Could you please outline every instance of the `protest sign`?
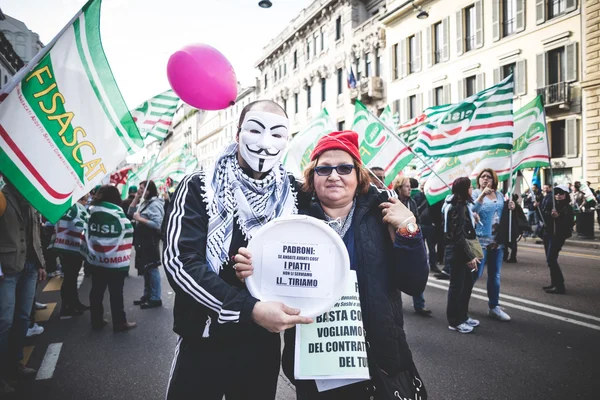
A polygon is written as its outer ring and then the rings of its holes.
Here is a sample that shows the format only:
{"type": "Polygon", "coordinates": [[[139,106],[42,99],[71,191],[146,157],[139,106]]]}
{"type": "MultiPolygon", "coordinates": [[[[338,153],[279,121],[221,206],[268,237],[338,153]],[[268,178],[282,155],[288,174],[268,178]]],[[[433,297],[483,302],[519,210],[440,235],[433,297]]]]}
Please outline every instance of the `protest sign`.
{"type": "Polygon", "coordinates": [[[261,289],[264,294],[274,294],[286,296],[316,298],[331,298],[333,294],[333,270],[331,266],[332,250],[331,246],[320,244],[302,244],[282,242],[270,242],[265,244],[263,254],[263,264],[269,268],[263,268],[261,279],[261,289]]]}
{"type": "Polygon", "coordinates": [[[347,380],[346,385],[361,380],[370,379],[367,360],[365,332],[362,321],[362,317],[356,272],[350,270],[350,275],[343,295],[331,310],[315,318],[315,322],[307,325],[298,325],[296,329],[295,362],[295,378],[302,380],[312,379],[321,380],[347,380]]]}

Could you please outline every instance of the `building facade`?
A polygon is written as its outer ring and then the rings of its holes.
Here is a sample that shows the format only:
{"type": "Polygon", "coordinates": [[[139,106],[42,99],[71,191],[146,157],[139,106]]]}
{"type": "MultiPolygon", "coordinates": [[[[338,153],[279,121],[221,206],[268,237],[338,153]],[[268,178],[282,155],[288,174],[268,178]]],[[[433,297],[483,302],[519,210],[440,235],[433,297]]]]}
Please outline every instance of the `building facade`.
{"type": "Polygon", "coordinates": [[[584,61],[584,75],[582,86],[584,93],[585,139],[584,138],[586,170],[584,175],[592,184],[592,189],[600,189],[600,0],[586,0],[583,10],[583,21],[585,44],[582,58],[584,61]]]}
{"type": "Polygon", "coordinates": [[[378,19],[385,4],[385,0],[315,0],[289,23],[287,28],[265,46],[263,53],[256,66],[260,71],[258,82],[258,99],[272,99],[283,107],[290,118],[292,136],[306,126],[310,120],[320,114],[322,109],[326,109],[339,130],[351,128],[354,111],[354,100],[359,99],[373,111],[382,111],[386,104],[386,93],[384,81],[384,64],[385,33],[378,19]],[[350,89],[348,83],[350,67],[357,83],[355,88],[350,89]]]}
{"type": "Polygon", "coordinates": [[[514,74],[515,84],[514,108],[519,109],[540,93],[544,99],[553,168],[556,182],[572,182],[584,177],[584,163],[582,111],[582,65],[580,55],[584,38],[580,2],[573,0],[455,0],[451,2],[440,0],[418,1],[388,0],[381,22],[386,26],[386,38],[388,58],[388,99],[402,121],[409,120],[430,106],[457,102],[498,82],[510,74],[514,74]],[[419,6],[429,13],[426,19],[416,18],[419,6]]]}
{"type": "MultiPolygon", "coordinates": [[[[13,75],[24,66],[24,62],[15,51],[12,45],[1,30],[0,33],[0,88],[6,84],[13,75]]],[[[7,19],[0,9],[0,24],[7,19]]]]}
{"type": "Polygon", "coordinates": [[[0,30],[11,44],[17,54],[23,61],[26,64],[36,55],[43,46],[38,34],[28,29],[26,25],[22,22],[5,14],[4,13],[4,18],[0,20],[0,30]]]}
{"type": "Polygon", "coordinates": [[[214,111],[207,111],[203,121],[198,124],[197,133],[193,141],[194,149],[194,153],[197,157],[199,162],[198,167],[205,170],[213,166],[217,158],[221,153],[225,147],[233,142],[237,133],[238,121],[239,116],[243,108],[250,103],[256,100],[256,86],[239,89],[235,105],[224,110],[214,111]]]}

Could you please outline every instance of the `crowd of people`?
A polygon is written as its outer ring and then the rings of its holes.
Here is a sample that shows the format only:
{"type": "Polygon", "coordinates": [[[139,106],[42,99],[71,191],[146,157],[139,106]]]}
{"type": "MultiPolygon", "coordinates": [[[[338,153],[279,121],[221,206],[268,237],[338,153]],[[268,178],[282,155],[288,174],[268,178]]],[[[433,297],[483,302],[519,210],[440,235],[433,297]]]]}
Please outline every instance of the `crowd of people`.
{"type": "Polygon", "coordinates": [[[47,273],[63,276],[60,315],[65,318],[79,317],[89,310],[91,329],[102,330],[110,322],[104,319],[103,298],[108,287],[113,331],[122,333],[137,326],[125,316],[123,289],[132,264],[144,281],[144,291],[134,303],[142,309],[161,307],[161,265],[175,294],[173,329],[177,335],[175,355],[170,369],[167,400],[201,398],[210,399],[275,399],[280,367],[295,386],[298,400],[427,398],[427,392],[407,343],[404,329],[401,292],[411,295],[415,312],[426,317],[433,313],[426,306],[424,292],[429,273],[450,281],[446,313],[449,330],[470,334],[481,322],[469,316],[469,303],[473,286],[487,268],[488,316],[504,323],[512,318],[499,305],[502,262],[517,262],[517,242],[522,235],[536,235],[543,239],[551,283],[543,288],[549,294],[566,294],[565,280],[557,260],[563,245],[573,232],[574,211],[592,206],[588,199],[566,185],[544,186],[541,193],[535,184],[529,192],[509,199],[499,188],[498,176],[491,168],[480,171],[474,189],[468,176],[456,179],[452,185],[452,196],[430,205],[417,179],[399,175],[387,189],[383,168],[367,169],[361,161],[358,134],[351,131],[333,132],[320,138],[311,153],[302,180],[287,173],[280,160],[288,144],[289,122],[286,112],[273,101],[255,101],[241,110],[236,141],[227,147],[210,170],[193,172],[180,182],[171,200],[161,197],[154,182],[146,181],[130,189],[124,201],[116,186],[101,186],[75,203],[56,224],[47,223],[7,179],[0,197],[0,392],[11,393],[10,380],[35,376],[36,371],[22,364],[24,337],[42,333],[44,329],[32,323],[34,310],[45,306],[35,302],[36,282],[46,279],[47,273]],[[371,379],[320,392],[314,380],[296,380],[294,354],[296,325],[314,322],[281,302],[259,301],[248,292],[244,281],[254,272],[253,258],[247,247],[256,231],[273,219],[302,213],[323,221],[342,239],[357,277],[371,379]],[[91,282],[88,305],[81,301],[77,280],[83,267],[91,282]],[[282,331],[285,348],[281,353],[282,331]]]}
{"type": "Polygon", "coordinates": [[[102,330],[109,322],[104,317],[103,300],[108,287],[113,331],[122,332],[135,328],[137,323],[128,321],[124,309],[123,293],[125,278],[129,273],[132,248],[136,248],[135,268],[144,278],[144,293],[135,304],[144,309],[162,306],[159,268],[161,263],[159,242],[165,207],[153,181],[141,182],[139,189],[131,186],[128,198],[122,201],[120,191],[112,185],[99,186],[80,199],[54,225],[44,219],[4,176],[0,197],[0,394],[9,394],[15,391],[10,381],[35,378],[37,371],[22,363],[25,338],[43,334],[44,328],[34,322],[36,310],[46,309],[48,305],[35,301],[37,283],[53,277],[62,277],[59,314],[62,319],[81,316],[89,310],[92,330],[102,330]],[[80,295],[78,280],[82,267],[91,279],[90,295],[80,295]],[[89,306],[80,300],[85,296],[89,301],[89,306]]]}

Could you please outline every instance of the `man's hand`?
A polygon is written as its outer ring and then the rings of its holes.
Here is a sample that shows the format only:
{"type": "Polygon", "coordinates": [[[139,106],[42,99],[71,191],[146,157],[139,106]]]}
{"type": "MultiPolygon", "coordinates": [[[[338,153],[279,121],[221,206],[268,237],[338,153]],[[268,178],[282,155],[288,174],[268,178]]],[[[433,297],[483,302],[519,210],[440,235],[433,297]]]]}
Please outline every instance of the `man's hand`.
{"type": "Polygon", "coordinates": [[[248,277],[253,274],[252,256],[251,255],[247,248],[241,247],[236,255],[232,257],[234,263],[233,267],[236,272],[236,276],[239,280],[243,282],[248,277]]]}
{"type": "Polygon", "coordinates": [[[312,318],[300,316],[300,310],[291,308],[279,302],[263,302],[259,301],[254,306],[251,317],[254,322],[271,332],[278,333],[290,328],[298,324],[309,324],[313,322],[312,318]]]}
{"type": "Polygon", "coordinates": [[[47,274],[45,269],[41,268],[39,268],[38,273],[38,281],[43,281],[47,278],[47,274]]]}
{"type": "Polygon", "coordinates": [[[559,214],[554,208],[551,213],[551,215],[553,218],[557,218],[559,215],[559,214]]]}

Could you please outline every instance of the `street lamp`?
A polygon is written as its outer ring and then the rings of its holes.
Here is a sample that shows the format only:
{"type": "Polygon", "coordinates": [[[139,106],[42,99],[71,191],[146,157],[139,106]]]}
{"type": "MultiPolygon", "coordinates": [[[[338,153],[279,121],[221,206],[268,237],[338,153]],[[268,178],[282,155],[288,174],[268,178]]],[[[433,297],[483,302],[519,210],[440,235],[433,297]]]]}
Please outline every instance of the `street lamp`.
{"type": "Polygon", "coordinates": [[[272,6],[272,2],[269,0],[260,0],[258,3],[258,5],[262,8],[270,8],[272,6]]]}
{"type": "Polygon", "coordinates": [[[422,20],[428,18],[429,16],[428,12],[425,10],[420,6],[417,7],[414,3],[414,1],[410,3],[412,4],[412,5],[415,10],[419,11],[417,15],[417,18],[422,20]]]}

